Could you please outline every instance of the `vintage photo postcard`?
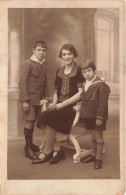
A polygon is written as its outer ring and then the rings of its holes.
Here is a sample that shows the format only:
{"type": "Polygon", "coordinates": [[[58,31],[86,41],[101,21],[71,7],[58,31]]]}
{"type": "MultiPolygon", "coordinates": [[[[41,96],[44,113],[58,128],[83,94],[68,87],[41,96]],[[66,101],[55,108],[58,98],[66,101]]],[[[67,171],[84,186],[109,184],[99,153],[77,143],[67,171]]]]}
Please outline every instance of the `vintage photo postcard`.
{"type": "Polygon", "coordinates": [[[38,0],[1,0],[0,3],[0,195],[102,195],[125,195],[125,71],[124,50],[125,24],[124,19],[125,1],[120,0],[38,0]]]}

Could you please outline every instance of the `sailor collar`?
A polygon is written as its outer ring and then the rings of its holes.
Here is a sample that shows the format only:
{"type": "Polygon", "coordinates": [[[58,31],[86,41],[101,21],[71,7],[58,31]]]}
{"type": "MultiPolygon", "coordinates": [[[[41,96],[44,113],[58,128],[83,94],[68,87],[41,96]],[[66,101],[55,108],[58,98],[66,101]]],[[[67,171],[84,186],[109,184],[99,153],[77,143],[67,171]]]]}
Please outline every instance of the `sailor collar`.
{"type": "Polygon", "coordinates": [[[96,77],[90,85],[88,89],[89,89],[97,85],[105,83],[103,80],[101,80],[97,75],[96,77]]]}

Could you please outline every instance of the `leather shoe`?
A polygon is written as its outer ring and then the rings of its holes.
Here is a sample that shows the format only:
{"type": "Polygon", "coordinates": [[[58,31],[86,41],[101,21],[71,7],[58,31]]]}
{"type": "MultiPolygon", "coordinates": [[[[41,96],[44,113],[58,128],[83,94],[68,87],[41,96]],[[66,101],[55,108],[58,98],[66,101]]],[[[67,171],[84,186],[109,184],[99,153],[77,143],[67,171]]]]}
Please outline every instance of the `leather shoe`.
{"type": "Polygon", "coordinates": [[[102,167],[102,160],[96,159],[94,163],[94,169],[101,169],[102,167]]]}
{"type": "Polygon", "coordinates": [[[25,149],[25,156],[32,160],[37,160],[38,158],[38,156],[30,149],[32,148],[30,148],[26,146],[25,145],[24,151],[25,149]]]}
{"type": "Polygon", "coordinates": [[[48,154],[45,153],[45,152],[41,152],[45,155],[44,156],[42,159],[39,158],[32,161],[32,164],[36,164],[43,163],[48,161],[52,158],[53,154],[53,152],[52,152],[48,154]]]}
{"type": "Polygon", "coordinates": [[[91,155],[86,158],[81,160],[81,162],[85,163],[94,162],[96,158],[97,157],[91,155]]]}
{"type": "Polygon", "coordinates": [[[32,144],[31,147],[32,151],[35,152],[39,152],[40,150],[38,146],[34,144],[32,144]]]}
{"type": "Polygon", "coordinates": [[[57,151],[57,154],[54,156],[53,157],[49,162],[51,164],[55,164],[59,162],[61,160],[65,160],[65,155],[63,151],[61,150],[57,151]]]}

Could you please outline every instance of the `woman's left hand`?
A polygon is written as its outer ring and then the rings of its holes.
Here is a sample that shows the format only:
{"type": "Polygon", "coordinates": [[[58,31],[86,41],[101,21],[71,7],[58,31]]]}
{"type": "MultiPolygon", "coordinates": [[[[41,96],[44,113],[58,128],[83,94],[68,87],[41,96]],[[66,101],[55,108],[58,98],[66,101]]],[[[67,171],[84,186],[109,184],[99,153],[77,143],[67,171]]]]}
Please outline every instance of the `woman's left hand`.
{"type": "Polygon", "coordinates": [[[63,108],[63,104],[61,103],[59,103],[56,105],[56,109],[59,110],[59,109],[63,108]]]}

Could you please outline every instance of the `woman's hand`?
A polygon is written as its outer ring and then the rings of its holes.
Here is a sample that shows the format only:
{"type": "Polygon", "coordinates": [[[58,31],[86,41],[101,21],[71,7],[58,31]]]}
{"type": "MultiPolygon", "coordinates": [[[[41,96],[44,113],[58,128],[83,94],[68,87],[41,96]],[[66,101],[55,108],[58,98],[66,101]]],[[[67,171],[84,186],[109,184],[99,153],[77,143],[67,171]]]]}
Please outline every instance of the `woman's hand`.
{"type": "Polygon", "coordinates": [[[30,111],[29,110],[29,106],[30,108],[29,103],[30,102],[25,101],[27,102],[23,102],[22,106],[23,104],[23,110],[26,112],[30,111]]]}
{"type": "Polygon", "coordinates": [[[103,121],[98,119],[96,121],[96,125],[99,126],[101,126],[103,123],[103,121]]]}
{"type": "Polygon", "coordinates": [[[63,104],[61,103],[60,103],[56,105],[56,109],[58,110],[62,108],[63,108],[63,104]]]}
{"type": "Polygon", "coordinates": [[[73,105],[73,110],[77,112],[78,111],[80,111],[81,107],[81,102],[78,102],[74,107],[73,105]]]}

